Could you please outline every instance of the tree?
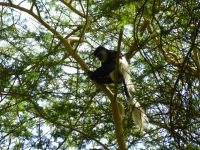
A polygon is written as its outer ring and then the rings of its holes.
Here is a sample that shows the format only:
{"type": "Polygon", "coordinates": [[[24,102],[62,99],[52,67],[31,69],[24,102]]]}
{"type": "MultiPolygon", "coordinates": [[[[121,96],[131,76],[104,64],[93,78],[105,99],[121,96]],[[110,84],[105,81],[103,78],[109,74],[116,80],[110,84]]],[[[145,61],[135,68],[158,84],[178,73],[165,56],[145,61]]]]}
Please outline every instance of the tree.
{"type": "Polygon", "coordinates": [[[0,135],[0,146],[4,149],[67,149],[71,148],[80,149],[102,148],[107,149],[130,149],[142,147],[146,149],[197,149],[200,143],[198,137],[200,122],[199,112],[200,108],[200,52],[199,37],[200,17],[198,0],[186,1],[169,1],[151,0],[147,1],[125,0],[92,1],[88,0],[62,0],[58,1],[26,0],[17,1],[3,0],[0,4],[1,15],[0,20],[0,60],[1,64],[0,71],[0,120],[1,124],[0,135]],[[93,60],[92,53],[98,45],[104,45],[110,49],[120,49],[130,63],[135,89],[134,97],[138,100],[147,112],[150,122],[146,130],[141,134],[135,131],[135,125],[130,116],[121,86],[116,90],[111,86],[99,85],[88,79],[87,72],[99,65],[93,60]],[[125,107],[125,117],[121,121],[119,103],[125,107]],[[119,37],[123,30],[122,40],[119,37]],[[114,96],[117,92],[117,102],[114,96]]]}

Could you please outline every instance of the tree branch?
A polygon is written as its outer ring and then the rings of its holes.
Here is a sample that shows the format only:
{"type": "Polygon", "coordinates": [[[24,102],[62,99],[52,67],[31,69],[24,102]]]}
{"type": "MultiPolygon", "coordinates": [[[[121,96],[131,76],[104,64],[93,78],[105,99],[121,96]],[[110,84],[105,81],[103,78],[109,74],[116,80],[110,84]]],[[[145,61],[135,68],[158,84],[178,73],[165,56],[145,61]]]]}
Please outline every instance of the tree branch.
{"type": "Polygon", "coordinates": [[[119,60],[120,50],[121,44],[123,33],[123,28],[121,28],[120,31],[118,43],[117,53],[116,66],[117,70],[115,74],[116,78],[115,85],[115,91],[113,99],[111,99],[111,103],[112,109],[113,117],[115,124],[116,129],[115,129],[117,140],[119,147],[120,150],[125,150],[127,149],[126,146],[124,134],[123,123],[123,116],[122,118],[123,112],[121,115],[121,112],[123,108],[117,100],[117,94],[118,76],[119,60]]]}
{"type": "MultiPolygon", "coordinates": [[[[131,45],[130,50],[126,55],[126,59],[129,61],[138,50],[139,52],[139,49],[137,43],[138,42],[135,42],[131,45]]],[[[149,25],[149,21],[148,20],[144,20],[143,24],[142,25],[139,30],[140,32],[141,37],[148,26],[149,25]]]]}
{"type": "Polygon", "coordinates": [[[76,9],[70,4],[72,3],[68,3],[64,0],[60,0],[63,4],[69,8],[75,13],[82,17],[82,18],[86,18],[86,16],[82,13],[76,9]]]}
{"type": "MultiPolygon", "coordinates": [[[[85,72],[88,72],[89,70],[88,66],[85,63],[82,59],[76,52],[72,47],[70,43],[70,40],[66,39],[60,35],[57,31],[50,27],[49,24],[44,21],[41,17],[36,14],[30,9],[31,10],[22,7],[18,5],[11,3],[0,2],[1,7],[2,6],[6,6],[14,8],[27,13],[36,19],[42,25],[53,34],[57,37],[66,49],[70,56],[73,57],[85,72]]],[[[114,103],[114,94],[104,85],[102,85],[95,83],[97,87],[105,93],[111,101],[111,103],[113,111],[113,117],[115,122],[116,128],[116,135],[119,143],[119,148],[123,150],[127,148],[125,146],[125,142],[120,138],[123,136],[123,130],[122,123],[117,121],[121,120],[119,119],[121,118],[117,103],[114,103]]],[[[81,132],[79,131],[79,133],[83,133],[81,132]]],[[[75,130],[76,132],[76,129],[72,129],[75,130]]],[[[68,127],[67,125],[66,127],[68,127]]]]}

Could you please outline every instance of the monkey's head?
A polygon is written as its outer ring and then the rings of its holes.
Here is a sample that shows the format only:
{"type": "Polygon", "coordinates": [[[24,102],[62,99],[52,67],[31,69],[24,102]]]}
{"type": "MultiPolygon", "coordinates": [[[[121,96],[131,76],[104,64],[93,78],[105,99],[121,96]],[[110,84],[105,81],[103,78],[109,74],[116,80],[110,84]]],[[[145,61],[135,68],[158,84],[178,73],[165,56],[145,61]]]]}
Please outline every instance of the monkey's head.
{"type": "Polygon", "coordinates": [[[109,50],[103,47],[104,46],[99,46],[99,48],[98,46],[94,52],[94,56],[98,58],[101,62],[105,62],[107,59],[108,51],[109,50]]]}

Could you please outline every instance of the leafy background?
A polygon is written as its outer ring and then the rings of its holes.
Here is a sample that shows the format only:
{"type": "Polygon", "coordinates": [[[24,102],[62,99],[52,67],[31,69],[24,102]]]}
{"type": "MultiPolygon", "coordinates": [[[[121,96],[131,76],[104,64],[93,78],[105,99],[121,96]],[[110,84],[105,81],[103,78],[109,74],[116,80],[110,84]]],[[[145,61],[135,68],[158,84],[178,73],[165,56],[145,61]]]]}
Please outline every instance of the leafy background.
{"type": "MultiPolygon", "coordinates": [[[[0,148],[6,149],[125,149],[198,149],[200,144],[200,112],[200,41],[199,37],[200,19],[200,5],[198,0],[167,0],[108,0],[104,1],[92,0],[62,0],[58,1],[52,0],[0,0],[0,148]],[[119,140],[117,132],[119,123],[112,119],[118,114],[113,114],[112,100],[108,93],[105,86],[96,84],[89,79],[87,75],[88,69],[93,70],[99,65],[92,55],[95,48],[100,44],[110,49],[117,49],[120,30],[123,30],[123,38],[121,42],[121,52],[130,63],[132,79],[136,90],[134,96],[146,111],[150,121],[143,134],[135,133],[135,123],[129,118],[130,114],[123,94],[119,94],[118,100],[125,107],[125,115],[122,125],[124,136],[119,140]],[[79,37],[78,41],[69,40],[72,37],[79,37]],[[121,143],[125,142],[124,148],[121,143]]],[[[123,88],[119,87],[118,93],[123,93],[123,88]]]]}

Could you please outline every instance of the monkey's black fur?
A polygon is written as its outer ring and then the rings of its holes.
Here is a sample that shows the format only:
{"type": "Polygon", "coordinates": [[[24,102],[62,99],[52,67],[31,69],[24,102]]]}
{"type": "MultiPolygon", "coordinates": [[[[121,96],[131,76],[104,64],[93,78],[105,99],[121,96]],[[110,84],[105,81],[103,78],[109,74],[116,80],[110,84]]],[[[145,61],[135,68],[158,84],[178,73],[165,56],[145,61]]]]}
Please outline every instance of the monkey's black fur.
{"type": "Polygon", "coordinates": [[[115,71],[118,71],[118,77],[117,82],[123,82],[124,84],[124,90],[126,95],[128,99],[130,98],[130,94],[128,93],[126,85],[124,79],[123,75],[119,73],[119,69],[116,69],[117,63],[117,51],[115,51],[109,50],[101,46],[99,46],[94,52],[94,56],[98,58],[101,62],[101,67],[97,68],[94,72],[90,72],[90,78],[98,83],[103,84],[109,84],[114,83],[116,78],[115,75],[116,75],[115,71]]]}
{"type": "Polygon", "coordinates": [[[135,122],[137,126],[139,126],[140,131],[142,131],[144,126],[144,124],[148,122],[148,118],[141,107],[139,103],[132,97],[131,93],[135,92],[134,91],[134,87],[133,84],[131,80],[130,72],[128,63],[125,57],[119,57],[119,60],[117,60],[117,53],[118,52],[109,50],[101,46],[99,46],[94,52],[94,56],[98,58],[101,62],[101,67],[98,68],[94,71],[89,72],[89,75],[91,79],[96,81],[97,83],[104,84],[109,84],[122,81],[124,85],[124,91],[128,101],[128,106],[129,106],[135,122]],[[119,61],[119,65],[117,69],[117,64],[119,61]]]}

